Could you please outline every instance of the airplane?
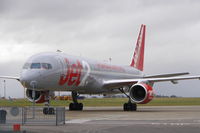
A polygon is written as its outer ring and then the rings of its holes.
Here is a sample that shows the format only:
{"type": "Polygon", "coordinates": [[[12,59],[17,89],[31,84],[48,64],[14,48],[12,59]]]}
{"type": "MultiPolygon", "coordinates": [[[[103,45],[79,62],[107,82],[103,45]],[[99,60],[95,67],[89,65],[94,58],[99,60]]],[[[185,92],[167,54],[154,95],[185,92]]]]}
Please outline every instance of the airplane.
{"type": "Polygon", "coordinates": [[[55,110],[51,107],[49,107],[50,98],[53,94],[54,91],[71,91],[72,98],[73,102],[69,106],[69,110],[83,110],[83,104],[78,102],[77,98],[79,94],[113,94],[122,93],[127,96],[128,102],[123,104],[123,111],[137,111],[137,104],[145,104],[149,102],[153,99],[154,95],[153,88],[154,83],[159,82],[170,81],[175,84],[176,84],[178,80],[200,79],[200,75],[194,76],[188,76],[189,72],[179,73],[164,74],[154,75],[145,75],[143,71],[144,65],[144,57],[145,41],[146,25],[142,24],[140,29],[138,38],[136,43],[136,47],[133,55],[132,60],[129,66],[115,65],[114,64],[97,61],[81,57],[73,56],[60,52],[49,52],[41,53],[34,55],[28,59],[24,65],[19,77],[7,76],[0,76],[0,78],[15,79],[19,81],[26,88],[26,95],[29,101],[36,103],[47,103],[47,107],[43,109],[44,114],[51,114],[55,110]]]}

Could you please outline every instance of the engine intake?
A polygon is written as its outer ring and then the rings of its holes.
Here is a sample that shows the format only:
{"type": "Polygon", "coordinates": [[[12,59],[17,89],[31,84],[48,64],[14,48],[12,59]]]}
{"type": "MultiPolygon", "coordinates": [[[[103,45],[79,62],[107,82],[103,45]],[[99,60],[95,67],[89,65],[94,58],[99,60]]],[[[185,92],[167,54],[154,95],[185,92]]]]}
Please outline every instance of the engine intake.
{"type": "Polygon", "coordinates": [[[153,88],[150,86],[146,84],[136,84],[132,86],[129,92],[129,96],[130,96],[132,102],[140,104],[145,104],[149,102],[153,99],[153,88]]]}
{"type": "Polygon", "coordinates": [[[27,99],[32,102],[34,102],[35,99],[35,103],[43,103],[47,101],[46,99],[45,101],[45,92],[43,91],[35,91],[35,98],[33,98],[33,90],[27,89],[26,92],[27,99]]]}

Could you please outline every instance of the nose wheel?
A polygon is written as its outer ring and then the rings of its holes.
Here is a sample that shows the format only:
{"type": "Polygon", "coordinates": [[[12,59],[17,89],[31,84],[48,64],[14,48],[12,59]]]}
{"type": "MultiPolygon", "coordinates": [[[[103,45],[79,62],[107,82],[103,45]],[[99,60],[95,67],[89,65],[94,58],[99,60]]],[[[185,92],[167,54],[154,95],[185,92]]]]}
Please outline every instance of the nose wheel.
{"type": "Polygon", "coordinates": [[[46,101],[45,106],[47,106],[43,108],[43,114],[46,115],[54,115],[55,113],[55,109],[52,107],[50,107],[50,97],[48,93],[46,96],[46,101]]]}
{"type": "Polygon", "coordinates": [[[43,110],[43,114],[48,115],[54,115],[55,113],[55,109],[52,107],[44,107],[43,110]]]}
{"type": "Polygon", "coordinates": [[[78,99],[77,101],[78,96],[77,92],[72,91],[72,95],[73,103],[70,103],[69,106],[69,110],[72,111],[82,111],[83,109],[83,104],[82,103],[78,103],[78,99]]]}

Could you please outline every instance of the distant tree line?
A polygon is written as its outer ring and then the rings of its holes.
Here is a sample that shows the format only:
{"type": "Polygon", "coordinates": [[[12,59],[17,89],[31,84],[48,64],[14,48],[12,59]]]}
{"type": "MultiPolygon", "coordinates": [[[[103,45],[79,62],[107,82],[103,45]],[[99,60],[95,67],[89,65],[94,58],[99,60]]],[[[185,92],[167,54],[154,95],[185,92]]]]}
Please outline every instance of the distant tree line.
{"type": "Polygon", "coordinates": [[[160,98],[177,98],[179,96],[173,95],[169,96],[163,95],[155,95],[155,97],[160,98]]]}
{"type": "MultiPolygon", "coordinates": [[[[118,95],[104,95],[104,98],[128,98],[124,95],[116,94],[118,95]]],[[[173,95],[169,96],[165,95],[154,95],[154,97],[159,98],[176,98],[180,96],[173,95]]]]}

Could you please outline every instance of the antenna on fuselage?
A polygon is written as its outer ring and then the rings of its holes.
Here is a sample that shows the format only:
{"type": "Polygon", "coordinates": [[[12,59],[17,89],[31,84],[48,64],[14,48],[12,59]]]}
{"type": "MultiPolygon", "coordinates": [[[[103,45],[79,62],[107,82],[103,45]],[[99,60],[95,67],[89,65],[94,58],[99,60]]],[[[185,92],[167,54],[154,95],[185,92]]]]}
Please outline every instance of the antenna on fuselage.
{"type": "Polygon", "coordinates": [[[110,56],[109,60],[110,64],[112,62],[112,58],[110,56]]]}
{"type": "Polygon", "coordinates": [[[62,51],[58,49],[56,52],[62,52],[62,51]]]}

